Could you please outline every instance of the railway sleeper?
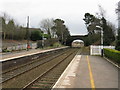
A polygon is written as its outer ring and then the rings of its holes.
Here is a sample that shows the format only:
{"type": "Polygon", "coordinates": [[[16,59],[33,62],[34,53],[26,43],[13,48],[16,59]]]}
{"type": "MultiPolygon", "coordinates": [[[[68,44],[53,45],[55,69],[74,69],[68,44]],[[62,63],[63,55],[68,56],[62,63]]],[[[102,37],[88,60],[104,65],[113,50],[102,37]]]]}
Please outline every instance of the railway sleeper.
{"type": "MultiPolygon", "coordinates": [[[[38,83],[48,83],[47,81],[38,81],[38,83]]],[[[54,81],[50,81],[49,83],[55,83],[54,82],[54,81]]]]}

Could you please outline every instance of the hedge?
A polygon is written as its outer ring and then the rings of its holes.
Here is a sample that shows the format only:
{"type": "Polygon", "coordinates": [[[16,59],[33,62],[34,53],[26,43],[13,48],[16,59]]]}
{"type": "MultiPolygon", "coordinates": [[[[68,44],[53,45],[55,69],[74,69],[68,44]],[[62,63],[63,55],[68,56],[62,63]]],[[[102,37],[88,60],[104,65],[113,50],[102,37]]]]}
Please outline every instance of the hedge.
{"type": "Polygon", "coordinates": [[[104,53],[105,57],[110,58],[108,59],[112,60],[117,63],[120,64],[120,51],[115,50],[111,49],[104,49],[104,53]]]}

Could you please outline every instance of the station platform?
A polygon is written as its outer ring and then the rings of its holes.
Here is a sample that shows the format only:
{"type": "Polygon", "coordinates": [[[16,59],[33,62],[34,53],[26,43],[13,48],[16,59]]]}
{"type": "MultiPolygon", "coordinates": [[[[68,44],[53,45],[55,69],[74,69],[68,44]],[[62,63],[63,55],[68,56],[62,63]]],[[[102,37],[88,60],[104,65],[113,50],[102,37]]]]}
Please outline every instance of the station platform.
{"type": "Polygon", "coordinates": [[[97,56],[83,55],[77,54],[65,70],[54,86],[51,88],[54,90],[63,88],[64,89],[69,88],[73,89],[71,88],[92,88],[92,90],[95,90],[95,88],[104,88],[108,90],[118,90],[118,87],[120,83],[118,79],[119,79],[118,74],[119,76],[118,71],[119,71],[118,68],[113,65],[106,60],[102,57],[101,56],[97,56]]]}
{"type": "Polygon", "coordinates": [[[42,53],[46,52],[60,49],[65,48],[67,48],[67,46],[58,48],[48,49],[44,49],[46,50],[42,49],[32,49],[28,51],[27,50],[15,52],[3,53],[1,53],[1,57],[3,58],[0,58],[0,62],[6,61],[9,60],[18,58],[22,57],[29,56],[36,54],[42,53]]]}

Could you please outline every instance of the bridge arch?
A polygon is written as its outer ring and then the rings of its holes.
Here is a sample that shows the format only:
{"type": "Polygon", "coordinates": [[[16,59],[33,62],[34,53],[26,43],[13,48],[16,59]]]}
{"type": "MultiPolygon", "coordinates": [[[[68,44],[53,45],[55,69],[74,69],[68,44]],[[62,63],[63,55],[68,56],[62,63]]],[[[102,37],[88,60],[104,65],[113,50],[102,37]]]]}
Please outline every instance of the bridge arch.
{"type": "Polygon", "coordinates": [[[66,45],[71,46],[73,41],[76,40],[81,40],[85,43],[83,44],[86,45],[86,38],[89,36],[87,35],[73,35],[75,36],[70,36],[66,41],[66,45]]]}
{"type": "Polygon", "coordinates": [[[76,40],[75,40],[71,43],[72,45],[70,46],[75,47],[83,47],[84,45],[84,41],[79,39],[76,40]]]}

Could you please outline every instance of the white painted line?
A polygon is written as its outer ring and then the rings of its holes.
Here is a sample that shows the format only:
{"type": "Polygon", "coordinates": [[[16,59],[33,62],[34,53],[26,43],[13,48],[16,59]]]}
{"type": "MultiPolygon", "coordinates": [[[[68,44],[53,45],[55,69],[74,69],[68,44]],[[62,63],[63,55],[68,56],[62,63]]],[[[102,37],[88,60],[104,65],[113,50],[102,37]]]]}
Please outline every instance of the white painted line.
{"type": "Polygon", "coordinates": [[[67,67],[62,74],[55,84],[52,88],[52,90],[54,90],[54,88],[65,88],[65,86],[70,85],[71,85],[70,81],[71,83],[70,78],[71,77],[76,77],[76,75],[75,71],[76,71],[80,61],[81,57],[81,55],[76,55],[67,67]]]}
{"type": "Polygon", "coordinates": [[[9,60],[19,58],[27,56],[30,56],[35,54],[47,52],[47,50],[43,51],[34,53],[27,54],[19,56],[9,58],[1,60],[0,61],[0,62],[9,60]]]}
{"type": "Polygon", "coordinates": [[[22,57],[29,56],[37,54],[46,52],[50,51],[57,50],[65,48],[68,48],[66,47],[63,47],[59,48],[51,49],[47,50],[43,50],[33,53],[31,53],[23,55],[13,57],[0,60],[0,62],[7,61],[13,59],[21,58],[22,57]]]}
{"type": "Polygon", "coordinates": [[[110,60],[108,58],[104,57],[106,60],[115,66],[120,69],[120,67],[116,64],[110,60]]]}

